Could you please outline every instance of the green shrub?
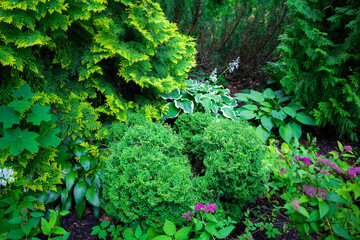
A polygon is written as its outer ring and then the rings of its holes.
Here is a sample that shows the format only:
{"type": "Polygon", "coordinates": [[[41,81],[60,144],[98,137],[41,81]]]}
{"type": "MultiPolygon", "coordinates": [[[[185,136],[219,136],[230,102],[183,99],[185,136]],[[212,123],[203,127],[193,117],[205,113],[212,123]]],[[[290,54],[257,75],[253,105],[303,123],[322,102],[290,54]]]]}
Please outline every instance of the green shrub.
{"type": "Polygon", "coordinates": [[[205,154],[204,163],[206,170],[204,178],[208,185],[207,189],[212,196],[220,196],[221,201],[228,212],[235,220],[239,218],[241,209],[246,204],[252,202],[265,191],[264,184],[267,180],[266,175],[261,163],[266,156],[266,149],[256,134],[255,130],[247,122],[239,121],[232,121],[225,119],[213,123],[204,131],[203,146],[205,154]]]}
{"type": "MultiPolygon", "coordinates": [[[[215,120],[215,117],[209,114],[197,112],[192,115],[186,114],[181,114],[177,119],[174,124],[174,129],[179,135],[181,137],[185,140],[184,154],[188,155],[191,160],[193,166],[202,163],[205,155],[204,151],[201,144],[203,137],[203,132],[205,128],[209,126],[211,122],[215,120]]],[[[195,166],[195,167],[199,173],[203,169],[199,169],[195,166]]]]}
{"type": "Polygon", "coordinates": [[[181,139],[176,136],[168,126],[164,126],[159,123],[144,122],[129,127],[122,138],[116,143],[111,144],[112,155],[109,159],[105,160],[103,175],[104,179],[103,194],[103,206],[108,214],[126,223],[143,220],[148,224],[156,228],[160,227],[166,219],[179,223],[181,222],[181,213],[188,211],[188,207],[196,202],[197,199],[192,187],[191,179],[192,175],[188,159],[182,155],[182,150],[184,145],[181,139]]]}

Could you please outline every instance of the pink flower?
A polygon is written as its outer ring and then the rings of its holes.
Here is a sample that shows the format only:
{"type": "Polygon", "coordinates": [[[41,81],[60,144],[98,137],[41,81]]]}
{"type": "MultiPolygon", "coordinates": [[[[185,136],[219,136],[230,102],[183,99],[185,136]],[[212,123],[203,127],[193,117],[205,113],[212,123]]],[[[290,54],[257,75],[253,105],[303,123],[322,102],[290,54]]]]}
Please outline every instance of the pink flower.
{"type": "Polygon", "coordinates": [[[311,159],[307,157],[302,158],[299,156],[295,156],[295,160],[296,159],[303,162],[309,167],[311,162],[311,159]]]}
{"type": "Polygon", "coordinates": [[[354,178],[356,174],[360,173],[360,167],[356,167],[354,168],[349,168],[346,172],[351,176],[349,177],[354,178]]]}
{"type": "Polygon", "coordinates": [[[291,202],[291,206],[295,209],[293,210],[297,210],[296,211],[300,209],[300,202],[298,200],[294,200],[291,202]]]}
{"type": "Polygon", "coordinates": [[[323,170],[321,170],[320,173],[328,175],[330,175],[329,171],[325,169],[323,170]]]}
{"type": "Polygon", "coordinates": [[[214,213],[214,209],[215,210],[217,209],[217,205],[213,203],[206,203],[206,205],[204,205],[200,203],[198,203],[195,207],[195,211],[198,211],[203,210],[205,212],[214,213]]]}
{"type": "Polygon", "coordinates": [[[344,147],[344,151],[345,150],[352,152],[353,150],[351,146],[347,145],[345,145],[344,147]]]}
{"type": "Polygon", "coordinates": [[[195,211],[198,211],[205,207],[203,204],[199,203],[195,206],[195,211]]]}
{"type": "Polygon", "coordinates": [[[286,168],[284,168],[280,170],[280,175],[284,175],[286,172],[287,171],[286,168]]]}

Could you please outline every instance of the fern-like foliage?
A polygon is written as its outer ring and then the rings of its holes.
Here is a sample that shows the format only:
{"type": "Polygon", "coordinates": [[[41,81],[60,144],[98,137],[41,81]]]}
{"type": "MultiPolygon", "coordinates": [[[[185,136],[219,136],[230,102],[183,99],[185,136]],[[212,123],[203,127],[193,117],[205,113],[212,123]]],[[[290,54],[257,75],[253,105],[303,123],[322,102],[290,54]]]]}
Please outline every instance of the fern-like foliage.
{"type": "MultiPolygon", "coordinates": [[[[179,33],[176,25],[167,20],[159,5],[152,0],[109,0],[91,0],[87,1],[67,0],[44,1],[38,0],[10,1],[6,0],[0,2],[0,68],[1,90],[2,96],[8,96],[12,89],[25,81],[48,103],[52,104],[59,117],[58,125],[61,129],[61,136],[70,135],[74,137],[92,137],[104,120],[126,121],[127,110],[135,105],[121,95],[127,90],[118,88],[132,81],[142,88],[152,88],[156,93],[168,92],[183,85],[183,79],[187,79],[187,73],[195,64],[195,44],[193,39],[179,33]]],[[[0,103],[5,104],[10,102],[11,98],[3,98],[0,103]]]]}
{"type": "Polygon", "coordinates": [[[282,75],[281,84],[285,87],[287,94],[292,94],[310,108],[314,109],[312,112],[318,125],[322,126],[329,125],[336,127],[340,136],[349,136],[353,139],[357,139],[354,129],[360,125],[360,90],[359,86],[360,78],[360,44],[359,40],[360,28],[360,1],[348,1],[312,0],[308,1],[302,0],[288,0],[287,3],[292,21],[286,29],[286,33],[281,38],[281,44],[278,49],[283,56],[280,62],[284,63],[280,69],[282,75]]]}

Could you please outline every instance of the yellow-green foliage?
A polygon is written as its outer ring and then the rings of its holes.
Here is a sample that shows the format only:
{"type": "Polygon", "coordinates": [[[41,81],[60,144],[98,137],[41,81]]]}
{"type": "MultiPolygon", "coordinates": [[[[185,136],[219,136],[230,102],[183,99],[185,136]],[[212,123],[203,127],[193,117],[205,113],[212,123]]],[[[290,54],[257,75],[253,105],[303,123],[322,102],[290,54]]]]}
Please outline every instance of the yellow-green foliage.
{"type": "MultiPolygon", "coordinates": [[[[62,131],[61,136],[70,135],[74,137],[91,137],[101,126],[102,120],[126,121],[127,110],[134,107],[133,103],[122,97],[126,83],[133,82],[142,88],[150,88],[155,92],[168,92],[181,85],[191,67],[195,66],[195,44],[193,39],[177,32],[177,27],[166,19],[159,5],[152,0],[131,1],[127,0],[59,0],[45,1],[37,0],[9,1],[5,0],[0,2],[0,61],[1,95],[7,93],[24,80],[43,97],[47,103],[51,103],[59,118],[58,124],[62,131]]],[[[155,109],[153,113],[148,113],[149,118],[157,119],[155,109]]],[[[11,99],[3,98],[0,103],[7,104],[11,99]]]]}

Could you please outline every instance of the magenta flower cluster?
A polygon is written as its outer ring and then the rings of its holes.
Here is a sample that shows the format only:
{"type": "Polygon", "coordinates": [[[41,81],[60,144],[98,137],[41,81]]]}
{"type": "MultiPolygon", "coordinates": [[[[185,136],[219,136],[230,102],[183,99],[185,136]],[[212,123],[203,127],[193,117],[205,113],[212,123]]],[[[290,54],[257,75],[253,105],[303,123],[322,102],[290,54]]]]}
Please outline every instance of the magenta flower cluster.
{"type": "Polygon", "coordinates": [[[315,197],[315,194],[318,198],[322,198],[326,199],[327,197],[327,196],[326,192],[322,189],[318,189],[313,187],[309,185],[304,185],[303,187],[303,191],[305,192],[307,196],[311,198],[315,197]]]}
{"type": "Polygon", "coordinates": [[[356,174],[360,174],[360,167],[357,167],[353,168],[349,168],[346,172],[350,175],[351,179],[352,177],[353,179],[356,174]]]}
{"type": "Polygon", "coordinates": [[[187,219],[187,221],[191,221],[192,217],[196,214],[192,211],[188,211],[187,213],[182,213],[181,216],[183,219],[187,219]]]}
{"type": "Polygon", "coordinates": [[[198,211],[203,210],[205,212],[214,213],[214,209],[215,210],[217,209],[217,205],[213,203],[206,203],[204,206],[202,203],[198,203],[195,207],[195,211],[198,211]]]}
{"type": "Polygon", "coordinates": [[[309,167],[310,165],[310,163],[312,163],[310,158],[306,157],[302,158],[299,156],[295,156],[295,160],[296,159],[303,162],[309,167]]]}
{"type": "Polygon", "coordinates": [[[353,150],[351,146],[347,145],[345,147],[344,145],[344,150],[346,150],[352,152],[353,150]]]}
{"type": "Polygon", "coordinates": [[[336,171],[340,174],[342,174],[342,169],[334,163],[330,162],[332,161],[328,159],[318,158],[317,161],[318,162],[324,163],[331,167],[332,169],[336,171]]]}

